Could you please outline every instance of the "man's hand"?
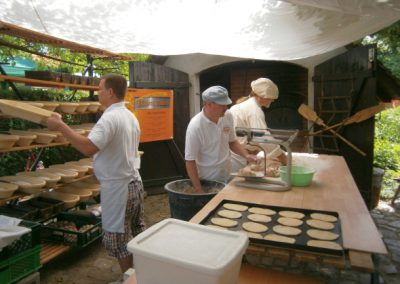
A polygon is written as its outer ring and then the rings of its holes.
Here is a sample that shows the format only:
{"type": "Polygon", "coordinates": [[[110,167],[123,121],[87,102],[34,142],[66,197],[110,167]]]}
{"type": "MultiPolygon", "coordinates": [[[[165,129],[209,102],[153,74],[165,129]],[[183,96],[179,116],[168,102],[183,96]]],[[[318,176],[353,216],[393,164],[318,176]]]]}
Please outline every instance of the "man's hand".
{"type": "Polygon", "coordinates": [[[202,194],[200,193],[204,193],[204,192],[201,186],[199,187],[194,187],[195,193],[202,194]]]}
{"type": "Polygon", "coordinates": [[[64,123],[62,120],[62,119],[61,115],[57,114],[53,114],[53,115],[45,119],[40,123],[44,125],[50,130],[55,131],[59,130],[59,129],[64,123]]]}
{"type": "Polygon", "coordinates": [[[248,163],[258,163],[258,160],[256,155],[249,154],[248,153],[245,157],[248,163]]]}

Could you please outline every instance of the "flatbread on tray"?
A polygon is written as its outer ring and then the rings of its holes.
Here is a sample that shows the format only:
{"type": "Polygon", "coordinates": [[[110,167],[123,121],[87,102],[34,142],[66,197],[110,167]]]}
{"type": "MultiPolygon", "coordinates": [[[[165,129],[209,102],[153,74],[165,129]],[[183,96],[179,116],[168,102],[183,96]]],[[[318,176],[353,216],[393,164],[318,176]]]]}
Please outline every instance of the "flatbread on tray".
{"type": "Polygon", "coordinates": [[[282,225],[287,226],[294,227],[298,227],[302,225],[303,223],[303,221],[298,219],[285,217],[281,217],[277,219],[277,222],[282,225]]]}
{"type": "Polygon", "coordinates": [[[315,219],[327,222],[336,222],[338,218],[332,215],[320,213],[313,213],[310,215],[312,219],[315,219]]]}
{"type": "Polygon", "coordinates": [[[341,250],[343,249],[341,245],[335,242],[330,241],[316,240],[309,240],[307,243],[308,246],[324,248],[326,249],[341,250]]]}
{"type": "Polygon", "coordinates": [[[231,219],[238,219],[242,217],[242,213],[238,212],[239,211],[227,210],[221,210],[216,213],[219,215],[219,216],[231,219]]]}
{"type": "Polygon", "coordinates": [[[230,210],[238,211],[242,212],[247,210],[248,208],[249,207],[244,205],[238,204],[230,203],[227,203],[223,204],[223,207],[230,210]]]}
{"type": "Polygon", "coordinates": [[[327,230],[331,230],[335,227],[333,223],[323,221],[314,219],[310,219],[306,221],[307,225],[309,225],[311,227],[318,229],[327,230]]]}
{"type": "Polygon", "coordinates": [[[254,207],[252,207],[248,209],[249,212],[255,214],[267,215],[271,216],[276,214],[276,211],[266,208],[254,207]]]}
{"type": "Polygon", "coordinates": [[[295,243],[295,239],[293,238],[280,235],[276,234],[269,234],[265,236],[264,239],[267,240],[279,242],[281,242],[293,244],[295,243]]]}
{"type": "Polygon", "coordinates": [[[242,225],[243,229],[245,229],[247,231],[255,233],[259,233],[266,232],[268,229],[268,227],[262,224],[257,223],[253,222],[244,222],[242,225]]]}
{"type": "Polygon", "coordinates": [[[285,211],[279,211],[279,215],[285,217],[299,219],[303,219],[305,215],[303,213],[295,211],[283,210],[285,211]]]}
{"type": "Polygon", "coordinates": [[[312,238],[314,239],[330,241],[335,240],[339,238],[339,235],[335,233],[328,231],[314,229],[311,229],[307,230],[307,235],[312,238]]]}
{"type": "Polygon", "coordinates": [[[279,234],[284,235],[292,236],[296,236],[301,234],[301,230],[297,228],[286,226],[280,225],[276,225],[273,227],[273,231],[279,234]]]}
{"type": "Polygon", "coordinates": [[[235,220],[230,219],[226,218],[222,218],[214,217],[216,218],[211,218],[211,223],[218,226],[225,227],[233,227],[237,226],[238,222],[235,220]]]}
{"type": "Polygon", "coordinates": [[[256,214],[251,214],[247,216],[248,219],[255,222],[267,223],[271,221],[272,219],[272,218],[266,215],[256,214]]]}

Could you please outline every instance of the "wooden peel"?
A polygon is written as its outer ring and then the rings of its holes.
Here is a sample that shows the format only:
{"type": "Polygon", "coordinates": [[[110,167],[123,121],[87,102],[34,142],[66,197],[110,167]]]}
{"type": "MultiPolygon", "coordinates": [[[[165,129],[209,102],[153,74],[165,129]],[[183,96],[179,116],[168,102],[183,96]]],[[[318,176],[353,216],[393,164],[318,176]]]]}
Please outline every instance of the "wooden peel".
{"type": "MultiPolygon", "coordinates": [[[[302,103],[298,109],[298,112],[305,118],[319,125],[324,127],[325,129],[328,128],[328,127],[320,117],[310,108],[306,105],[302,103]]],[[[359,153],[364,156],[366,156],[366,153],[365,153],[353,144],[348,140],[334,130],[333,129],[329,129],[330,132],[339,138],[352,148],[359,153]]]]}
{"type": "Polygon", "coordinates": [[[364,109],[345,119],[341,122],[315,132],[309,134],[312,136],[328,130],[342,126],[343,126],[354,123],[358,123],[368,119],[386,108],[385,103],[382,103],[382,102],[377,105],[367,108],[364,109]]]}

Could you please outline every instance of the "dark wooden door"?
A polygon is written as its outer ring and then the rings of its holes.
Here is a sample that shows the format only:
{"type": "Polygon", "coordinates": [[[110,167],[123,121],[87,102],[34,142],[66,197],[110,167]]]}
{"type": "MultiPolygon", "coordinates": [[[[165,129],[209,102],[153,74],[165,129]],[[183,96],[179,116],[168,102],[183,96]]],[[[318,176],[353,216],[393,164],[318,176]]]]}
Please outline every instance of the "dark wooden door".
{"type": "Polygon", "coordinates": [[[227,88],[234,104],[238,99],[251,93],[251,82],[261,77],[269,78],[278,86],[279,92],[279,96],[278,100],[274,101],[269,108],[263,108],[265,114],[267,126],[274,129],[299,129],[300,133],[291,146],[292,151],[301,152],[308,151],[307,128],[307,124],[302,118],[297,110],[301,103],[307,103],[308,77],[308,72],[305,68],[295,64],[278,61],[246,60],[228,63],[213,67],[202,72],[200,78],[200,87],[201,91],[213,85],[220,85],[227,88]]]}
{"type": "Polygon", "coordinates": [[[173,127],[173,139],[171,140],[141,143],[139,147],[144,153],[142,158],[140,171],[145,187],[161,186],[170,181],[187,177],[183,157],[184,150],[186,129],[190,120],[189,105],[189,82],[187,74],[177,70],[153,63],[143,62],[130,62],[129,66],[129,70],[130,87],[134,88],[157,89],[172,89],[174,98],[173,127]]]}
{"type": "MultiPolygon", "coordinates": [[[[376,50],[374,46],[364,46],[352,49],[317,66],[313,77],[314,83],[314,107],[319,117],[322,118],[327,125],[332,125],[340,122],[359,111],[365,108],[378,104],[376,93],[376,79],[375,75],[376,65],[376,50]]],[[[355,181],[367,205],[370,204],[372,188],[373,156],[374,134],[374,117],[362,122],[349,125],[338,129],[339,133],[359,148],[366,153],[366,157],[361,155],[341,140],[329,132],[324,132],[314,137],[314,152],[318,153],[333,154],[344,156],[355,181]]],[[[316,127],[315,130],[321,129],[316,127]]]]}

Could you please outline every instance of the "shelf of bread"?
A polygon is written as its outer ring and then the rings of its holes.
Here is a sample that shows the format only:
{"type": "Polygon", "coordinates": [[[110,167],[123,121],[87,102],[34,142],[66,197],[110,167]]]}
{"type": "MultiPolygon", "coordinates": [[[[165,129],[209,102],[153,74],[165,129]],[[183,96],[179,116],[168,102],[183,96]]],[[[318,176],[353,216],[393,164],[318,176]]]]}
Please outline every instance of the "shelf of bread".
{"type": "Polygon", "coordinates": [[[6,118],[19,118],[34,122],[35,123],[40,123],[44,119],[55,113],[64,114],[71,114],[75,115],[80,114],[92,114],[104,111],[104,107],[97,101],[66,102],[64,102],[26,101],[12,100],[0,99],[0,116],[6,118]]]}
{"type": "Polygon", "coordinates": [[[48,168],[38,170],[30,172],[20,172],[13,176],[4,176],[0,177],[0,206],[6,205],[9,201],[32,195],[56,195],[60,198],[67,198],[70,202],[65,206],[69,206],[77,201],[75,196],[67,196],[71,194],[80,196],[80,201],[85,201],[91,196],[97,196],[100,192],[100,185],[93,173],[92,162],[91,158],[85,158],[78,161],[73,161],[58,165],[54,165],[48,168]],[[60,193],[51,193],[52,190],[60,193]]]}
{"type": "MultiPolygon", "coordinates": [[[[0,134],[0,153],[26,150],[47,147],[66,146],[70,144],[67,139],[63,136],[61,132],[55,131],[51,131],[45,128],[36,129],[20,130],[10,129],[4,133],[0,134]]],[[[92,128],[94,124],[92,123],[86,123],[78,125],[70,125],[78,134],[87,136],[92,128]]]]}

